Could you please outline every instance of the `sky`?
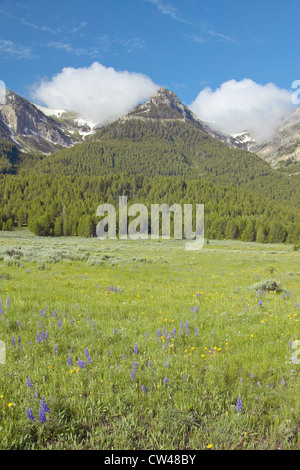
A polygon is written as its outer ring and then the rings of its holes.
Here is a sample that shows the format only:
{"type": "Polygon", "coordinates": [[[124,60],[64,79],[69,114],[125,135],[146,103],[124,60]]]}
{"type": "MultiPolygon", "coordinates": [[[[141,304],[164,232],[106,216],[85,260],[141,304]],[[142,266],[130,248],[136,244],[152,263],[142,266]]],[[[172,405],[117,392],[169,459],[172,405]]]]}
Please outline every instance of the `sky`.
{"type": "Polygon", "coordinates": [[[24,2],[13,0],[0,0],[0,78],[8,88],[28,99],[48,107],[73,109],[93,121],[104,122],[114,119],[150,96],[161,86],[172,91],[201,118],[231,133],[250,126],[258,133],[267,117],[272,115],[265,134],[270,134],[279,121],[296,107],[291,98],[293,82],[300,79],[300,2],[296,0],[81,0],[28,0],[24,2]]]}

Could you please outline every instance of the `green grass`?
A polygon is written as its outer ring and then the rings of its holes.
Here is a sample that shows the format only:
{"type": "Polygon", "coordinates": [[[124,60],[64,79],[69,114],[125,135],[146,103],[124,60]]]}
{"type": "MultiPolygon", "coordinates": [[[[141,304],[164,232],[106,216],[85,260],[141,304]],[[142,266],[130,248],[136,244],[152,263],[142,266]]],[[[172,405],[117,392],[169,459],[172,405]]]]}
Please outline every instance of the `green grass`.
{"type": "Polygon", "coordinates": [[[152,449],[205,449],[212,444],[212,449],[299,449],[299,365],[292,362],[291,342],[299,339],[300,274],[299,269],[300,254],[287,245],[268,245],[223,241],[211,241],[200,251],[186,251],[182,241],[100,241],[95,238],[37,238],[24,231],[10,233],[0,232],[0,296],[3,312],[0,316],[0,340],[6,344],[6,363],[0,365],[0,449],[152,449]],[[255,292],[253,286],[269,278],[281,284],[281,292],[255,292]],[[43,396],[50,409],[45,424],[39,421],[40,400],[43,396]],[[81,368],[77,366],[78,359],[86,360],[87,347],[92,361],[81,368]],[[37,341],[37,334],[43,331],[49,334],[48,340],[37,341]],[[32,423],[25,415],[30,406],[36,421],[32,423]],[[239,395],[242,400],[242,411],[237,411],[236,406],[239,395]],[[137,365],[134,378],[130,377],[135,361],[137,365]],[[26,386],[29,374],[34,387],[26,386]],[[67,364],[68,355],[72,360],[72,365],[67,364]],[[137,343],[138,353],[133,352],[137,343]]]}

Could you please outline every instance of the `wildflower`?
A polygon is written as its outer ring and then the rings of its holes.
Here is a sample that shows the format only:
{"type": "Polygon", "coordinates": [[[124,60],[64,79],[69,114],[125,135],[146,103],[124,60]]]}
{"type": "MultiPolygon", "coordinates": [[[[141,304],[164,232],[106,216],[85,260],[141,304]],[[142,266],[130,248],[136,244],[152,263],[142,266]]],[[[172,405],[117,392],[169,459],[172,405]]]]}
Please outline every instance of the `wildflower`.
{"type": "Polygon", "coordinates": [[[81,368],[84,368],[84,361],[81,359],[79,359],[77,363],[77,366],[81,368]]]}
{"type": "Polygon", "coordinates": [[[138,354],[138,343],[136,343],[134,349],[134,354],[138,354]]]}
{"type": "Polygon", "coordinates": [[[15,347],[15,336],[13,333],[11,341],[13,347],[14,345],[15,347]]]}
{"type": "Polygon", "coordinates": [[[34,397],[37,398],[38,398],[38,391],[36,386],[34,397]]]}
{"type": "Polygon", "coordinates": [[[146,342],[148,340],[149,334],[147,331],[145,334],[146,342]]]}
{"type": "Polygon", "coordinates": [[[133,370],[131,370],[130,375],[131,379],[134,380],[135,375],[135,371],[133,370]]]}
{"type": "Polygon", "coordinates": [[[164,381],[164,383],[168,383],[169,381],[167,377],[168,376],[165,376],[164,381]]]}
{"type": "Polygon", "coordinates": [[[50,413],[50,410],[46,403],[44,399],[44,397],[43,397],[40,403],[41,409],[42,409],[44,413],[50,413]]]}
{"type": "Polygon", "coordinates": [[[68,366],[71,366],[72,364],[72,360],[70,356],[68,356],[67,363],[68,366]]]}
{"type": "Polygon", "coordinates": [[[237,401],[237,403],[236,408],[238,412],[241,412],[242,410],[242,400],[240,394],[237,401]]]}
{"type": "Polygon", "coordinates": [[[111,351],[109,350],[108,349],[107,355],[110,356],[111,355],[111,351]]]}
{"type": "Polygon", "coordinates": [[[88,355],[87,362],[85,363],[90,364],[91,362],[91,357],[89,356],[88,355]]]}
{"type": "Polygon", "coordinates": [[[148,392],[147,388],[143,385],[142,384],[141,388],[143,391],[147,393],[148,392]]]}
{"type": "Polygon", "coordinates": [[[117,329],[115,327],[114,329],[114,333],[116,334],[117,333],[117,329]]]}
{"type": "Polygon", "coordinates": [[[161,336],[161,334],[160,329],[157,329],[157,337],[160,338],[161,336]]]}
{"type": "Polygon", "coordinates": [[[41,423],[43,423],[47,421],[46,418],[45,413],[42,408],[39,411],[39,418],[41,423]]]}
{"type": "Polygon", "coordinates": [[[195,328],[195,333],[197,337],[199,333],[199,331],[197,325],[195,328]]]}
{"type": "Polygon", "coordinates": [[[30,408],[28,408],[27,411],[27,417],[29,420],[34,422],[35,420],[34,416],[33,415],[32,409],[30,408]]]}
{"type": "Polygon", "coordinates": [[[133,361],[133,370],[136,370],[137,368],[137,362],[135,361],[133,361]]]}
{"type": "Polygon", "coordinates": [[[17,322],[19,329],[21,329],[21,325],[19,319],[17,322]]]}
{"type": "Polygon", "coordinates": [[[85,351],[85,355],[88,359],[89,355],[89,350],[87,347],[85,351]]]}
{"type": "Polygon", "coordinates": [[[6,302],[6,307],[9,307],[10,301],[9,297],[8,295],[6,302]]]}
{"type": "Polygon", "coordinates": [[[30,373],[27,378],[27,387],[32,387],[33,385],[31,380],[30,373]]]}
{"type": "Polygon", "coordinates": [[[285,381],[284,378],[282,378],[281,383],[283,385],[285,385],[285,381]]]}

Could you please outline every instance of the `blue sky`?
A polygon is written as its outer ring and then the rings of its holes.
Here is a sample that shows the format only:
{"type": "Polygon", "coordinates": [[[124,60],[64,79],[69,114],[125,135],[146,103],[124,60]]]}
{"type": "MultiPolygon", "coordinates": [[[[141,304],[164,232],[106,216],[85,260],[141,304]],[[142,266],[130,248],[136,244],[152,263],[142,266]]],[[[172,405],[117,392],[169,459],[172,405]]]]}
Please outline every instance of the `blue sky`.
{"type": "Polygon", "coordinates": [[[65,67],[79,68],[88,67],[95,62],[118,70],[144,74],[156,84],[173,90],[185,104],[191,103],[205,86],[214,90],[229,80],[241,81],[246,78],[263,85],[271,82],[280,88],[291,90],[292,81],[300,79],[300,30],[299,26],[300,4],[298,0],[103,0],[28,0],[22,3],[14,0],[0,0],[0,80],[5,81],[6,87],[30,99],[30,87],[46,77],[49,81],[65,67]]]}

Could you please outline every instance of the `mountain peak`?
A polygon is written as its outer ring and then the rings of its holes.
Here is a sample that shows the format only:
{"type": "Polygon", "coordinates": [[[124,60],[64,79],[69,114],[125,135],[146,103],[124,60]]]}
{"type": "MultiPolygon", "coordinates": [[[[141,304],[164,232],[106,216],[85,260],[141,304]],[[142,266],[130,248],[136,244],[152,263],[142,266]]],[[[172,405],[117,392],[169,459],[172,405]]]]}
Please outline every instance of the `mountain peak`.
{"type": "Polygon", "coordinates": [[[140,105],[134,110],[126,115],[123,119],[129,119],[133,118],[146,119],[173,120],[192,121],[202,127],[202,123],[192,112],[189,108],[182,103],[175,93],[164,88],[159,88],[156,94],[151,97],[144,103],[140,105]]]}

